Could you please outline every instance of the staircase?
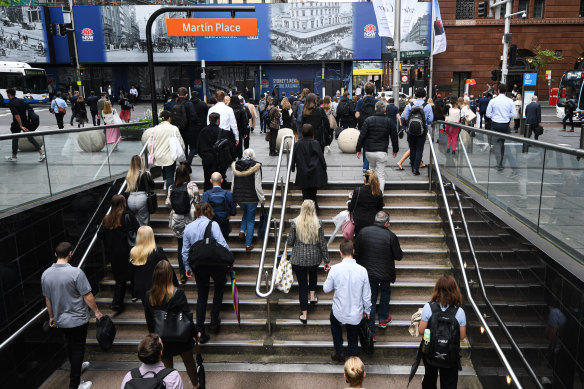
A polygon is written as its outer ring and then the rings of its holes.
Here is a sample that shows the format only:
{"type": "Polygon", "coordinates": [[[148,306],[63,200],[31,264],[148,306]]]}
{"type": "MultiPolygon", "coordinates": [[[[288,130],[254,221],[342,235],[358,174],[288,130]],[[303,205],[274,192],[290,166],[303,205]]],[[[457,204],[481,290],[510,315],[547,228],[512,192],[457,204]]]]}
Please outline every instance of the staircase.
{"type": "MultiPolygon", "coordinates": [[[[261,240],[255,242],[255,250],[246,254],[244,242],[238,237],[241,215],[240,210],[231,220],[232,231],[227,242],[235,256],[235,269],[240,301],[241,323],[239,327],[233,310],[230,283],[221,286],[225,291],[221,312],[222,323],[219,335],[211,335],[211,341],[201,346],[209,381],[213,387],[242,387],[257,384],[260,377],[270,383],[259,387],[271,386],[282,379],[282,372],[294,382],[285,380],[280,385],[284,387],[298,387],[320,383],[328,385],[342,385],[342,366],[333,364],[329,356],[333,349],[328,316],[332,303],[332,294],[325,295],[321,290],[326,277],[321,264],[317,293],[320,302],[308,309],[308,325],[303,326],[298,319],[300,312],[296,282],[288,294],[275,291],[269,299],[271,312],[272,336],[267,335],[267,302],[254,294],[261,250],[261,240]]],[[[387,387],[387,375],[391,373],[391,382],[404,388],[420,338],[410,337],[408,330],[411,315],[430,299],[435,281],[439,275],[452,271],[435,193],[428,192],[427,179],[426,180],[387,182],[385,193],[385,209],[390,215],[390,227],[398,236],[405,258],[396,264],[397,280],[392,289],[390,310],[393,320],[388,329],[377,329],[375,351],[373,355],[360,355],[366,366],[366,386],[387,387]]],[[[92,361],[92,367],[83,378],[94,380],[94,388],[100,388],[99,381],[112,380],[109,388],[132,367],[137,366],[136,347],[147,331],[141,303],[133,303],[127,297],[125,311],[117,316],[109,309],[114,282],[109,272],[101,284],[97,302],[102,313],[110,315],[118,329],[116,341],[112,349],[106,353],[100,350],[95,339],[95,325],[92,320],[88,334],[86,358],[92,361]]],[[[317,195],[327,241],[334,229],[332,217],[345,208],[348,192],[353,190],[358,183],[332,183],[317,195]]],[[[164,204],[164,192],[159,188],[159,211],[152,215],[151,224],[155,232],[157,244],[162,246],[178,274],[177,249],[176,240],[168,226],[168,212],[164,204]]],[[[461,387],[481,387],[468,356],[470,345],[465,340],[462,344],[463,354],[463,370],[460,374],[461,387]]],[[[289,193],[286,220],[298,216],[302,199],[301,192],[292,189],[289,193]]],[[[328,248],[332,265],[340,261],[339,244],[343,234],[339,234],[328,248]]],[[[193,313],[196,305],[196,285],[193,277],[184,286],[193,313]]],[[[273,236],[269,241],[266,262],[271,277],[274,248],[273,236]]],[[[264,182],[268,205],[272,184],[264,182]]],[[[423,372],[422,365],[415,380],[419,386],[423,372]]],[[[189,381],[181,364],[174,364],[180,369],[184,380],[189,381]]],[[[276,205],[273,214],[279,216],[281,209],[276,205]]],[[[211,306],[213,290],[212,286],[209,294],[211,306]]],[[[206,317],[209,323],[210,306],[206,317]]],[[[278,197],[276,204],[282,204],[278,197]]]]}

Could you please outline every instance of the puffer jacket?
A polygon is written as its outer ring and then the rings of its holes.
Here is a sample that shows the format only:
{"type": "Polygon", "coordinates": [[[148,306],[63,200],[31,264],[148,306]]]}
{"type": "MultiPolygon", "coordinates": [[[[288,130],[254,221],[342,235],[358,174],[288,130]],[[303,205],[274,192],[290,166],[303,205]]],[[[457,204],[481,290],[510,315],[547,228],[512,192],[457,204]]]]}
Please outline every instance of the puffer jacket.
{"type": "Polygon", "coordinates": [[[356,151],[360,151],[365,141],[366,144],[365,149],[369,152],[387,152],[389,144],[389,139],[391,138],[393,153],[397,153],[399,149],[397,130],[395,122],[391,120],[383,114],[375,114],[366,119],[360,131],[360,135],[356,147],[356,151]]]}
{"type": "Polygon", "coordinates": [[[355,253],[354,255],[357,263],[366,268],[370,280],[384,281],[394,283],[396,279],[395,261],[403,259],[403,254],[398,239],[394,233],[385,227],[378,224],[371,225],[373,226],[364,227],[356,238],[354,246],[355,253]]]}
{"type": "Polygon", "coordinates": [[[262,182],[261,163],[248,159],[244,158],[232,163],[232,169],[234,176],[231,190],[233,194],[233,198],[236,203],[258,203],[256,202],[264,203],[265,199],[262,187],[262,182]]]}

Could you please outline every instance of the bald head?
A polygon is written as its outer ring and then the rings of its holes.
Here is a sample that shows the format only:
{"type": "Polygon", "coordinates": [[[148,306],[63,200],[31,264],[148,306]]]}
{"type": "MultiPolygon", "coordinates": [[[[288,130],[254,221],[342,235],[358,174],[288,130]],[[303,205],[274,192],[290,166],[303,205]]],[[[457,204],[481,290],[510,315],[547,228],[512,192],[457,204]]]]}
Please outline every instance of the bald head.
{"type": "Polygon", "coordinates": [[[211,182],[213,186],[220,186],[223,180],[221,173],[217,172],[214,172],[211,176],[210,182],[211,182]]]}

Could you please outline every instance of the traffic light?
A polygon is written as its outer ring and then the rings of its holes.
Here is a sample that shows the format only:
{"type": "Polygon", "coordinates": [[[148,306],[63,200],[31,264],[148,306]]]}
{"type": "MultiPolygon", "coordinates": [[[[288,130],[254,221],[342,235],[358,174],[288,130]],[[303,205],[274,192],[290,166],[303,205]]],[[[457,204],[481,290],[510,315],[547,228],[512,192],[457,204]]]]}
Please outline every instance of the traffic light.
{"type": "Polygon", "coordinates": [[[262,78],[267,78],[266,73],[265,71],[262,71],[262,76],[261,74],[262,78]]]}
{"type": "Polygon", "coordinates": [[[49,34],[54,36],[57,35],[57,26],[53,23],[49,23],[48,28],[49,26],[49,34]]]}
{"type": "Polygon", "coordinates": [[[79,76],[83,77],[84,75],[85,68],[80,68],[79,72],[79,76]]]}
{"type": "Polygon", "coordinates": [[[258,76],[258,71],[254,71],[254,78],[257,78],[258,76]]]}
{"type": "Polygon", "coordinates": [[[499,70],[492,70],[491,73],[491,80],[496,81],[500,81],[501,77],[501,71],[499,70]]]}
{"type": "Polygon", "coordinates": [[[477,13],[478,18],[486,18],[488,14],[488,1],[480,1],[478,4],[478,15],[477,13]]]}
{"type": "Polygon", "coordinates": [[[517,58],[517,51],[518,49],[517,45],[514,44],[510,46],[509,55],[509,66],[515,66],[517,58]]]}
{"type": "Polygon", "coordinates": [[[67,28],[66,24],[58,24],[58,34],[61,36],[66,36],[67,34],[67,28]]]}

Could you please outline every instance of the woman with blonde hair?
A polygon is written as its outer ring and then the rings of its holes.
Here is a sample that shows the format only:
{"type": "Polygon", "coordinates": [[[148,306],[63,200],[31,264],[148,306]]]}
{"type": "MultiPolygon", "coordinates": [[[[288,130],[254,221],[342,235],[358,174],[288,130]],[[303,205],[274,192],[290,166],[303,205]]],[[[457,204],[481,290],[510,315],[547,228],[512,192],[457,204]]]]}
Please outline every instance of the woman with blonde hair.
{"type": "Polygon", "coordinates": [[[288,98],[284,97],[281,101],[281,106],[282,110],[281,113],[282,123],[282,128],[286,128],[293,129],[293,112],[288,98]]]}
{"type": "MultiPolygon", "coordinates": [[[[152,288],[146,292],[143,300],[144,312],[149,333],[156,333],[154,317],[154,311],[164,311],[176,313],[183,313],[183,316],[192,319],[192,314],[184,291],[175,287],[174,281],[176,278],[174,271],[171,265],[168,261],[160,261],[155,265],[152,280],[152,288]]],[[[161,338],[163,342],[162,361],[166,368],[173,368],[173,356],[180,355],[185,366],[193,388],[195,389],[199,387],[196,364],[195,365],[193,350],[194,346],[194,342],[192,338],[182,342],[170,341],[162,337],[161,338]]]]}
{"type": "MultiPolygon", "coordinates": [[[[106,100],[102,111],[101,116],[105,125],[110,125],[114,124],[121,123],[121,119],[120,119],[116,110],[112,106],[110,101],[106,100]]],[[[121,133],[119,128],[107,128],[106,131],[106,144],[113,144],[121,142],[121,133]]]]}
{"type": "Polygon", "coordinates": [[[147,194],[148,190],[154,190],[155,184],[149,172],[145,170],[145,164],[142,157],[138,155],[134,155],[131,160],[130,167],[127,174],[126,179],[127,186],[125,192],[129,194],[127,200],[128,209],[133,212],[141,226],[149,225],[150,215],[147,203],[147,194]]]}
{"type": "Polygon", "coordinates": [[[344,376],[346,383],[348,383],[350,388],[362,388],[363,382],[366,376],[364,365],[360,358],[355,356],[351,356],[345,363],[344,368],[344,376]]]}
{"type": "MultiPolygon", "coordinates": [[[[442,275],[437,281],[430,302],[425,304],[422,311],[420,323],[418,328],[419,334],[424,335],[425,330],[431,326],[432,319],[435,314],[448,311],[449,314],[454,315],[458,324],[459,340],[465,339],[466,335],[466,316],[464,311],[461,307],[462,303],[462,295],[454,279],[448,275],[442,275]]],[[[440,373],[441,388],[457,388],[459,357],[453,363],[453,367],[437,367],[432,365],[432,361],[424,357],[425,374],[422,383],[422,388],[436,388],[438,373],[440,373]]],[[[430,334],[431,337],[435,334],[430,334]]]]}
{"type": "Polygon", "coordinates": [[[382,210],[384,205],[382,192],[377,174],[372,170],[368,170],[363,174],[364,180],[364,185],[355,189],[349,196],[348,210],[352,213],[353,222],[355,226],[354,237],[357,237],[361,229],[374,224],[376,213],[382,210]]]}
{"type": "MultiPolygon", "coordinates": [[[[136,245],[130,250],[130,259],[131,271],[133,275],[133,288],[132,297],[134,302],[138,299],[144,300],[145,292],[152,288],[152,278],[155,266],[162,260],[168,261],[168,260],[162,247],[158,247],[155,242],[154,233],[150,226],[141,226],[138,230],[136,240],[136,245]]],[[[179,286],[176,276],[173,271],[173,282],[175,286],[179,286]]]]}
{"type": "Polygon", "coordinates": [[[523,103],[522,102],[522,94],[518,93],[514,102],[514,103],[516,114],[514,118],[514,131],[517,133],[519,129],[523,103]]]}
{"type": "Polygon", "coordinates": [[[315,304],[319,301],[316,295],[317,281],[317,274],[318,268],[323,259],[325,263],[325,271],[328,271],[330,260],[328,256],[328,250],[321,221],[317,218],[315,203],[311,200],[304,200],[302,204],[299,216],[290,221],[290,231],[288,235],[287,242],[288,247],[292,247],[292,251],[290,260],[292,268],[296,275],[299,286],[299,299],[301,311],[299,319],[303,324],[307,324],[308,292],[310,292],[310,303],[315,304]]]}

